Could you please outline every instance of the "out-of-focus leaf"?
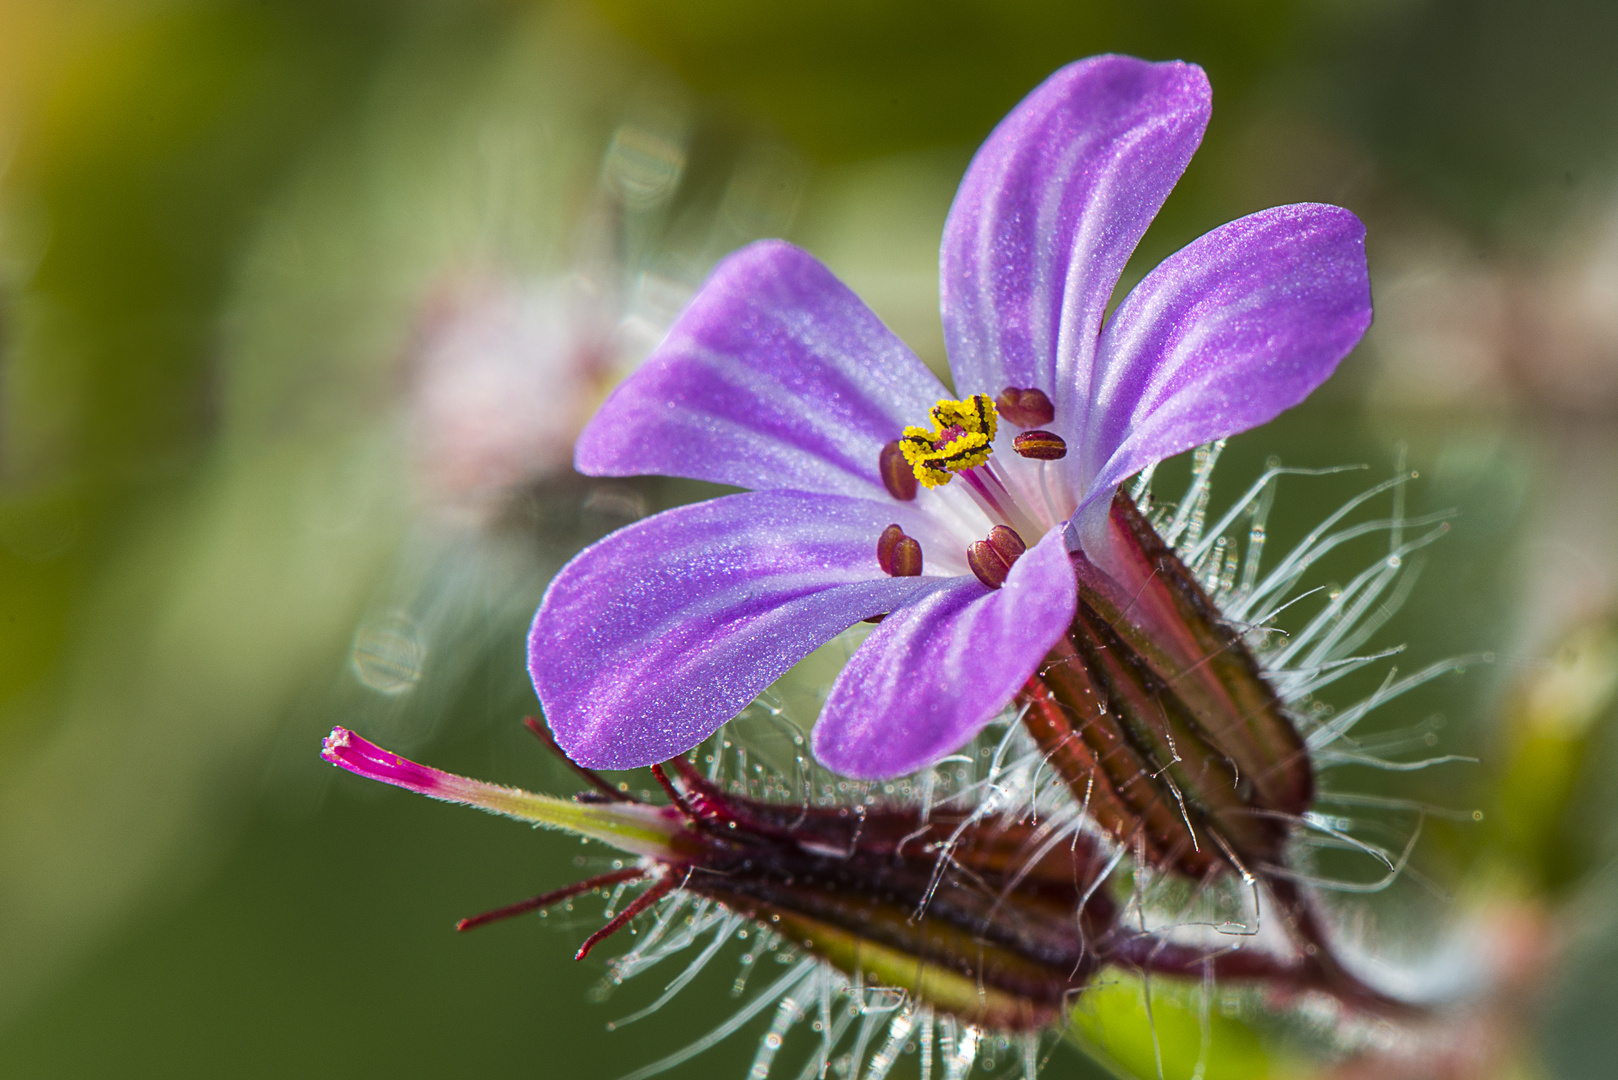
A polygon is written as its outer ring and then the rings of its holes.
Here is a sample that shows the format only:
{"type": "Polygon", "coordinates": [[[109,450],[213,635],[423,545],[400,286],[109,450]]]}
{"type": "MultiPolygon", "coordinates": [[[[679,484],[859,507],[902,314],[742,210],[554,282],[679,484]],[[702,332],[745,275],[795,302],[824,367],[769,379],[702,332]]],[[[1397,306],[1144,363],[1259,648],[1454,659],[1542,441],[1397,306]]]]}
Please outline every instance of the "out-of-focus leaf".
{"type": "Polygon", "coordinates": [[[1277,1062],[1252,1029],[1222,1008],[1220,990],[1204,1009],[1200,987],[1158,979],[1148,985],[1138,978],[1112,975],[1086,991],[1072,1013],[1067,1039],[1126,1080],[1138,1078],[1203,1076],[1204,1080],[1264,1080],[1281,1075],[1277,1062]]]}

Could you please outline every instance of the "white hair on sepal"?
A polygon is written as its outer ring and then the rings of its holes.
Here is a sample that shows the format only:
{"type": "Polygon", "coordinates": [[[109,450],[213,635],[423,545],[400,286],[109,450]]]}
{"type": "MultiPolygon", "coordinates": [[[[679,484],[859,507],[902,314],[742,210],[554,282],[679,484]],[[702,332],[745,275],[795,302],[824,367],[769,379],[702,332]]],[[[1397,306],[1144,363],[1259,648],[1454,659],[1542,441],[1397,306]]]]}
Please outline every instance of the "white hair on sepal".
{"type": "MultiPolygon", "coordinates": [[[[1443,676],[1496,661],[1493,652],[1484,651],[1432,662],[1408,675],[1392,664],[1371,693],[1338,708],[1319,699],[1318,693],[1345,677],[1405,652],[1403,644],[1360,652],[1408,599],[1424,565],[1415,554],[1444,537],[1457,513],[1451,510],[1412,516],[1406,510],[1407,489],[1419,474],[1405,467],[1402,447],[1392,476],[1354,495],[1282,555],[1266,560],[1270,518],[1281,476],[1325,476],[1364,468],[1288,469],[1271,457],[1262,474],[1213,525],[1204,529],[1219,443],[1195,452],[1188,489],[1177,503],[1154,503],[1148,473],[1137,482],[1134,496],[1231,624],[1240,630],[1307,746],[1317,777],[1354,765],[1398,773],[1477,761],[1463,754],[1434,752],[1444,718],[1431,715],[1407,727],[1360,738],[1354,731],[1370,713],[1443,676]],[[1388,546],[1344,586],[1306,586],[1308,574],[1326,555],[1358,540],[1385,533],[1388,546]],[[1298,602],[1323,593],[1327,601],[1290,635],[1276,625],[1277,616],[1298,602]],[[1350,516],[1383,495],[1391,500],[1389,515],[1356,522],[1350,516]],[[1413,750],[1430,752],[1411,759],[1398,756],[1413,750]]],[[[1482,812],[1343,790],[1338,783],[1317,789],[1314,808],[1296,818],[1284,866],[1266,865],[1263,873],[1296,881],[1318,892],[1353,895],[1383,891],[1403,879],[1445,900],[1443,890],[1410,865],[1427,819],[1479,820],[1482,812]],[[1345,851],[1365,858],[1372,872],[1349,879],[1314,872],[1316,852],[1345,851]],[[1340,812],[1344,807],[1359,807],[1359,815],[1340,812]]],[[[1411,1000],[1440,1000],[1433,988],[1448,965],[1435,955],[1413,966],[1374,960],[1354,940],[1369,931],[1339,935],[1344,957],[1374,983],[1404,991],[1411,1000]]],[[[1243,892],[1229,876],[1222,885],[1192,887],[1202,900],[1229,903],[1243,892]]],[[[1331,1040],[1342,1044],[1366,1037],[1361,1025],[1343,1025],[1340,1009],[1332,1008],[1331,1040]]],[[[1167,915],[1168,930],[1181,933],[1198,925],[1189,906],[1167,915]]],[[[1137,887],[1132,895],[1144,907],[1165,911],[1174,887],[1155,896],[1137,887]]],[[[1259,890],[1252,888],[1247,910],[1261,928],[1265,922],[1259,890]]],[[[1157,875],[1155,887],[1165,888],[1165,875],[1157,875]]]]}
{"type": "MultiPolygon", "coordinates": [[[[1419,475],[1404,468],[1402,450],[1395,475],[1355,495],[1311,530],[1262,577],[1269,519],[1281,476],[1326,476],[1365,468],[1357,465],[1310,469],[1284,467],[1271,457],[1264,472],[1210,528],[1202,529],[1222,442],[1203,446],[1193,453],[1192,480],[1178,503],[1156,504],[1149,519],[1207,590],[1227,622],[1241,630],[1270,683],[1307,740],[1312,755],[1322,754],[1333,763],[1380,764],[1357,752],[1347,733],[1371,711],[1442,675],[1496,659],[1487,651],[1437,662],[1400,680],[1394,667],[1376,692],[1342,709],[1321,705],[1315,692],[1368,665],[1403,652],[1403,645],[1364,654],[1356,652],[1404,605],[1423,565],[1409,556],[1445,536],[1456,511],[1444,511],[1412,517],[1405,510],[1406,485],[1419,475]],[[1388,549],[1343,587],[1299,588],[1307,572],[1327,554],[1359,538],[1387,533],[1388,549]],[[1324,590],[1328,602],[1291,634],[1273,623],[1286,608],[1324,590]],[[1353,512],[1382,494],[1391,494],[1392,512],[1388,517],[1343,524],[1353,512]],[[1246,549],[1239,550],[1245,523],[1246,549]],[[1427,530],[1407,539],[1409,529],[1427,530]]],[[[1151,505],[1151,475],[1143,471],[1135,489],[1136,497],[1151,505]]],[[[1428,761],[1428,765],[1470,759],[1446,756],[1428,761]]],[[[1407,769],[1410,763],[1388,762],[1390,768],[1407,769]]]]}
{"type": "MultiPolygon", "coordinates": [[[[902,990],[869,986],[794,946],[769,928],[712,901],[677,889],[640,916],[643,927],[632,949],[610,962],[606,984],[614,988],[678,955],[692,954],[649,1004],[607,1024],[613,1031],[657,1013],[688,988],[733,941],[746,943],[731,995],[743,1001],[735,1013],[702,1037],[621,1079],[644,1080],[683,1064],[768,1014],[747,1078],[795,1077],[799,1080],[885,1080],[900,1058],[913,1056],[925,1080],[967,1080],[971,1076],[1018,1075],[1034,1080],[1041,1065],[1040,1034],[995,1032],[934,1010],[902,990]],[[770,956],[787,969],[751,997],[745,993],[760,962],[770,956]]],[[[748,751],[747,737],[717,734],[695,752],[710,778],[729,792],[789,805],[838,806],[905,805],[967,812],[968,826],[994,820],[1019,821],[1038,814],[1040,822],[1026,853],[1030,865],[1086,828],[1081,809],[1059,783],[1040,783],[1044,757],[1020,725],[1018,712],[1011,709],[967,747],[923,774],[888,783],[851,781],[832,775],[807,756],[804,740],[789,738],[799,757],[787,770],[748,751]]],[[[779,701],[769,701],[756,712],[756,722],[789,733],[779,701]]],[[[619,909],[638,884],[621,883],[607,898],[608,912],[619,909]]],[[[952,840],[937,847],[937,881],[951,864],[952,840]]]]}

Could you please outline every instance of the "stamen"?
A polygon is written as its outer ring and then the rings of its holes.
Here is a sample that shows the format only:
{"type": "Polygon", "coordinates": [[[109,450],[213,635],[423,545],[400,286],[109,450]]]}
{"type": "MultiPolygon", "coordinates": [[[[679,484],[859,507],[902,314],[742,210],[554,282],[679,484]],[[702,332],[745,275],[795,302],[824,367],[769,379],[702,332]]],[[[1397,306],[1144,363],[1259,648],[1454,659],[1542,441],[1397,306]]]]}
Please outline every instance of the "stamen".
{"type": "Polygon", "coordinates": [[[1023,388],[1007,387],[994,402],[1000,414],[1016,426],[1030,429],[1049,424],[1054,418],[1054,406],[1046,394],[1037,388],[1023,388]]]}
{"type": "Polygon", "coordinates": [[[1041,535],[1045,530],[1035,519],[1028,514],[1022,502],[1010,488],[1008,479],[992,459],[984,465],[963,474],[972,487],[983,491],[995,513],[990,518],[998,517],[999,522],[1033,536],[1041,535]]]}
{"type": "Polygon", "coordinates": [[[901,501],[912,501],[917,497],[918,486],[915,471],[906,459],[898,439],[885,444],[879,454],[879,470],[884,486],[893,497],[901,501]]]}
{"type": "Polygon", "coordinates": [[[1004,525],[997,525],[989,531],[987,541],[1009,568],[1027,549],[1027,545],[1016,531],[1004,525]]]}
{"type": "Polygon", "coordinates": [[[1002,587],[1007,576],[1009,569],[986,541],[976,541],[967,548],[967,562],[969,567],[980,582],[990,589],[998,589],[1002,587]]]}
{"type": "Polygon", "coordinates": [[[890,572],[892,576],[901,577],[920,576],[923,568],[922,550],[918,541],[906,535],[895,547],[893,557],[893,567],[890,572]]]}
{"type": "Polygon", "coordinates": [[[1061,521],[1065,516],[1058,510],[1050,489],[1048,481],[1049,463],[1041,461],[1038,470],[1038,478],[1039,490],[1050,521],[1061,521]]]}
{"type": "Polygon", "coordinates": [[[1066,456],[1067,450],[1065,442],[1060,436],[1046,430],[1034,430],[1021,433],[1014,438],[1013,445],[1015,452],[1024,457],[1043,461],[1060,459],[1066,456]]]}
{"type": "Polygon", "coordinates": [[[877,546],[877,560],[882,570],[890,576],[899,577],[920,576],[923,566],[923,554],[919,542],[905,534],[898,524],[890,524],[880,535],[877,546]]]}
{"type": "Polygon", "coordinates": [[[996,525],[990,532],[986,540],[975,542],[967,548],[967,562],[975,576],[989,589],[998,589],[1002,587],[1014,563],[1026,550],[1026,544],[1014,530],[1004,525],[996,525]]]}
{"type": "Polygon", "coordinates": [[[893,550],[896,545],[905,535],[902,528],[895,522],[886,527],[880,535],[877,543],[876,554],[879,565],[884,572],[891,575],[892,557],[893,550]]]}

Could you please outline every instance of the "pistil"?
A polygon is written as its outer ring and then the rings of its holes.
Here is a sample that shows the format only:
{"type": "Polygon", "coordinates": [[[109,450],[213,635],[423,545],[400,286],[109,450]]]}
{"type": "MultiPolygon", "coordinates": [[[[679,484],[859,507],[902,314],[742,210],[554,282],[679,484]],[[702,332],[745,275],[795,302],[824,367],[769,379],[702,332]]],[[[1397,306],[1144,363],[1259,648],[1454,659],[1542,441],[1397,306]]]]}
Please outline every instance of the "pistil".
{"type": "Polygon", "coordinates": [[[997,430],[997,416],[993,402],[984,394],[975,394],[963,400],[942,399],[931,408],[932,431],[916,426],[906,426],[899,441],[901,453],[913,469],[917,482],[930,488],[946,485],[954,474],[970,469],[987,462],[997,430]]]}
{"type": "MultiPolygon", "coordinates": [[[[941,400],[931,409],[932,431],[916,426],[905,427],[902,438],[884,445],[877,464],[885,489],[897,500],[911,501],[921,485],[935,490],[947,487],[957,475],[968,498],[993,524],[1004,525],[1026,538],[1037,539],[1059,520],[1051,511],[1049,494],[1045,491],[1046,513],[1031,509],[1017,493],[1021,486],[1013,483],[993,457],[993,442],[998,429],[998,407],[1009,408],[1020,423],[1048,422],[1055,414],[1049,400],[1040,390],[1009,388],[1001,394],[1000,407],[985,394],[976,394],[962,400],[941,400]]],[[[1021,455],[1048,461],[1065,454],[1065,445],[1053,432],[1035,431],[1017,437],[1033,449],[1021,455]]]]}

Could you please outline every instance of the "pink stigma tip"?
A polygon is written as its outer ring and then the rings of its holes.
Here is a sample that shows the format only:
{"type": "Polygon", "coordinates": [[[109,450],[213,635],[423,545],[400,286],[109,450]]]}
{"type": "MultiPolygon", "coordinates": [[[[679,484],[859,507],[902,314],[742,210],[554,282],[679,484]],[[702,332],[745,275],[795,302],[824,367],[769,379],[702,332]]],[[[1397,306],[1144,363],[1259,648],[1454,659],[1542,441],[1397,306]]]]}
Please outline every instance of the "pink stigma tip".
{"type": "Polygon", "coordinates": [[[442,796],[450,775],[421,765],[392,753],[340,726],[334,728],[323,742],[322,757],[329,762],[358,775],[424,794],[442,796]]]}

